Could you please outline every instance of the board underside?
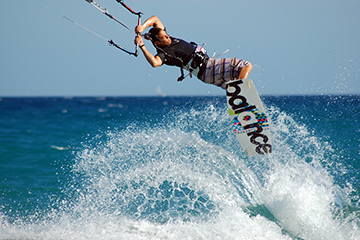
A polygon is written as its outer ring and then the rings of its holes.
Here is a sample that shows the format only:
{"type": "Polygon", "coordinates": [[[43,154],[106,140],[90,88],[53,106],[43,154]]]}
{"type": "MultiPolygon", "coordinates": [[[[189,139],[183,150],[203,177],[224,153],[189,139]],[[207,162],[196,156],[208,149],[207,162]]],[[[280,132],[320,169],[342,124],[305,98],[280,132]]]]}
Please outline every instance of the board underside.
{"type": "Polygon", "coordinates": [[[271,140],[269,120],[264,110],[263,105],[254,85],[251,80],[240,80],[229,81],[227,85],[227,100],[229,113],[232,127],[238,141],[248,156],[261,155],[271,153],[271,140]]]}

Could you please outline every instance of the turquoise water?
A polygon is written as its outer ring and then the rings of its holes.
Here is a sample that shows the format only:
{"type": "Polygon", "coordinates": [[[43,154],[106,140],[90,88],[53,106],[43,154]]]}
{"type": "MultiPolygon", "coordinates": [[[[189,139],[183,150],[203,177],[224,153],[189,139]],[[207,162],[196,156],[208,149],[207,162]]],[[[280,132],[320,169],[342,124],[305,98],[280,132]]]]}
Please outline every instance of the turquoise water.
{"type": "Polygon", "coordinates": [[[197,97],[41,98],[1,98],[0,104],[0,239],[360,239],[360,210],[359,206],[360,182],[360,96],[292,96],[268,97],[263,98],[272,124],[273,155],[262,157],[247,158],[232,133],[224,97],[197,97]]]}

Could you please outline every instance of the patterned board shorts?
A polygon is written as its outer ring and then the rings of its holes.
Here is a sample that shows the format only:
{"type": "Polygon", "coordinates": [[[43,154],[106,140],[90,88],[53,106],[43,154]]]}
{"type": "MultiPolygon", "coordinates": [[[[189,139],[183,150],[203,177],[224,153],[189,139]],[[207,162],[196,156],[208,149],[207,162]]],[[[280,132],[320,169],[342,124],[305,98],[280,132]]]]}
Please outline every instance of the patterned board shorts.
{"type": "Polygon", "coordinates": [[[222,58],[214,60],[215,59],[210,58],[207,63],[206,68],[203,75],[201,79],[204,83],[213,84],[226,89],[226,82],[235,79],[239,76],[241,69],[250,64],[250,62],[244,60],[240,60],[235,58],[222,58]]]}

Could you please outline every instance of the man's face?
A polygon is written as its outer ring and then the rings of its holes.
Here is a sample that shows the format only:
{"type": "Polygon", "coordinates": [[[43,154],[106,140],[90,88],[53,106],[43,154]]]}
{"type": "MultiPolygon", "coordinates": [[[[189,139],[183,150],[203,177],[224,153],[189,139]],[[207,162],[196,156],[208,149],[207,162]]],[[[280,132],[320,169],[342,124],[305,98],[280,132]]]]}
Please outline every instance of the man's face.
{"type": "Polygon", "coordinates": [[[161,30],[158,35],[158,36],[161,41],[156,41],[154,42],[156,45],[161,47],[166,46],[170,44],[171,44],[171,39],[169,35],[167,34],[165,30],[161,30]]]}

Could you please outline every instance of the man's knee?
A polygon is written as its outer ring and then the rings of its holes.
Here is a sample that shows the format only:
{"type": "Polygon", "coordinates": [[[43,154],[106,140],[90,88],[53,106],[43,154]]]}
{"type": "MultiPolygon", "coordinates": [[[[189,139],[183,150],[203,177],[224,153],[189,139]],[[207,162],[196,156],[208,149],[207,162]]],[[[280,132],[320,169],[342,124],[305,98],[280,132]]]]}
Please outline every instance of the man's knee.
{"type": "Polygon", "coordinates": [[[250,74],[251,71],[253,66],[252,65],[250,62],[248,65],[242,68],[239,74],[238,79],[247,79],[249,74],[250,74]]]}

